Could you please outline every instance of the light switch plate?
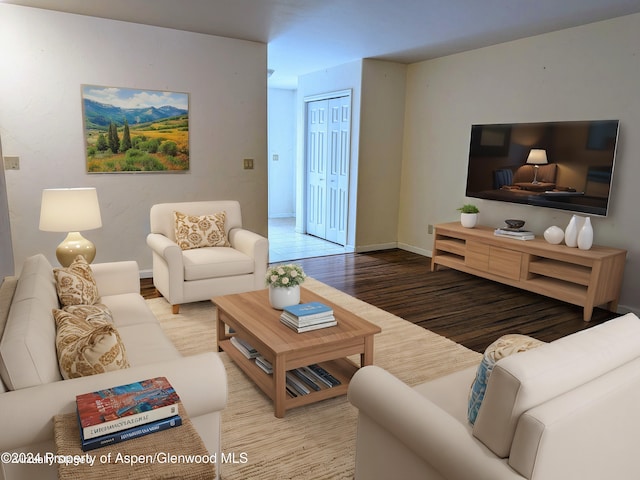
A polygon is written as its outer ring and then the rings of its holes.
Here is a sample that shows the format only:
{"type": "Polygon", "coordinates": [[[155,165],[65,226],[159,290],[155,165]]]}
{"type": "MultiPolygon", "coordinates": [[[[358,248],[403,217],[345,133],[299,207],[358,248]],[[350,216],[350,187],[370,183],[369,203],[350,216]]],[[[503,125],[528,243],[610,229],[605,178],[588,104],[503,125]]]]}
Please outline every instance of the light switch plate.
{"type": "Polygon", "coordinates": [[[4,169],[7,170],[19,170],[19,157],[17,156],[5,156],[3,157],[4,163],[4,169]]]}

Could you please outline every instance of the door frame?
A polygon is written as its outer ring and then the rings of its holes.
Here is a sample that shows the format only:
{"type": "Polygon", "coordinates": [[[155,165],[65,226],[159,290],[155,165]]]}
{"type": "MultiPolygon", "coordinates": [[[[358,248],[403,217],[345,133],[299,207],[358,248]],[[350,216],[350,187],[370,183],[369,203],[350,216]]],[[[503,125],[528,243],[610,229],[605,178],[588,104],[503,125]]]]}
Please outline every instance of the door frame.
{"type": "MultiPolygon", "coordinates": [[[[350,166],[353,159],[351,158],[352,148],[351,143],[353,139],[352,133],[353,123],[353,89],[342,90],[327,92],[319,94],[309,95],[303,97],[304,108],[303,135],[304,143],[303,147],[302,182],[302,223],[304,230],[302,233],[307,233],[306,229],[307,221],[307,190],[308,186],[307,173],[307,164],[308,158],[307,151],[308,147],[307,143],[308,135],[308,107],[311,102],[324,100],[328,100],[336,98],[347,97],[350,105],[349,137],[350,141],[349,152],[349,160],[350,166]]],[[[347,248],[349,223],[347,218],[347,241],[344,247],[347,248]]],[[[350,196],[352,192],[349,184],[348,195],[350,196]]],[[[351,213],[347,207],[347,217],[351,213]]]]}

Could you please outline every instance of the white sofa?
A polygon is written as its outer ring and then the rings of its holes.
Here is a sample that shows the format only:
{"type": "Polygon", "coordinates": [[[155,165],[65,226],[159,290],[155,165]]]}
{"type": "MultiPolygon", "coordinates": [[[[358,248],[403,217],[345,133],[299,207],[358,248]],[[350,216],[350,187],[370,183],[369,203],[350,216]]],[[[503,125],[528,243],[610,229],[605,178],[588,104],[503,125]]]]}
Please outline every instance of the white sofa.
{"type": "MultiPolygon", "coordinates": [[[[52,267],[43,255],[36,255],[26,260],[19,278],[9,277],[4,280],[0,292],[0,452],[26,452],[55,453],[52,418],[55,414],[75,412],[75,395],[158,376],[166,376],[179,394],[186,411],[210,453],[220,452],[220,419],[227,400],[226,372],[218,354],[213,352],[184,358],[164,334],[159,323],[139,293],[139,267],[132,261],[91,265],[103,304],[111,310],[115,325],[125,346],[131,368],[63,381],[58,366],[55,342],[55,325],[51,309],[59,308],[52,267]]],[[[36,479],[57,478],[56,466],[0,463],[0,479],[36,479]]]]}
{"type": "Polygon", "coordinates": [[[640,320],[633,313],[527,351],[498,360],[489,379],[485,397],[473,427],[467,420],[468,394],[477,369],[473,367],[411,388],[381,368],[372,365],[358,371],[350,384],[348,398],[359,410],[356,449],[356,479],[449,479],[468,480],[533,479],[540,480],[571,479],[588,480],[640,478],[640,465],[637,460],[638,434],[640,427],[640,320]]]}
{"type": "Polygon", "coordinates": [[[215,296],[237,293],[264,288],[266,271],[268,262],[268,241],[265,237],[243,228],[240,204],[236,201],[197,201],[193,202],[166,203],[153,205],[150,211],[150,233],[147,237],[147,243],[153,253],[153,279],[155,287],[172,305],[174,313],[179,313],[179,304],[207,300],[215,296]],[[174,216],[175,211],[189,215],[202,216],[224,211],[226,215],[225,229],[230,245],[229,247],[210,247],[182,250],[176,242],[176,228],[174,216]]]}

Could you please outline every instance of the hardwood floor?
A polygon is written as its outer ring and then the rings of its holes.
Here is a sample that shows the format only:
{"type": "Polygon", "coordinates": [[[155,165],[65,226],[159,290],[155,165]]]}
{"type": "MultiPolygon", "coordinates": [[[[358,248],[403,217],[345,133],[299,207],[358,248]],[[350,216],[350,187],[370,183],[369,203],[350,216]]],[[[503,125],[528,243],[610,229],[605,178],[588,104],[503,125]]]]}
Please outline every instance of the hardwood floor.
{"type": "Polygon", "coordinates": [[[544,341],[551,341],[618,316],[614,313],[598,308],[594,310],[593,319],[589,322],[582,321],[582,308],[450,269],[430,272],[430,258],[402,250],[387,250],[373,253],[351,254],[305,259],[297,261],[308,275],[364,301],[437,333],[478,352],[483,352],[489,344],[503,334],[510,333],[526,334],[544,341]]]}
{"type": "MultiPolygon", "coordinates": [[[[369,253],[335,255],[297,260],[308,275],[364,301],[437,333],[478,352],[483,352],[489,344],[503,334],[510,333],[526,334],[544,341],[550,341],[603,322],[619,315],[602,309],[595,308],[591,322],[582,321],[582,308],[453,270],[430,271],[430,259],[407,251],[396,249],[369,253]]],[[[145,297],[156,295],[150,279],[142,279],[142,290],[145,297]]]]}

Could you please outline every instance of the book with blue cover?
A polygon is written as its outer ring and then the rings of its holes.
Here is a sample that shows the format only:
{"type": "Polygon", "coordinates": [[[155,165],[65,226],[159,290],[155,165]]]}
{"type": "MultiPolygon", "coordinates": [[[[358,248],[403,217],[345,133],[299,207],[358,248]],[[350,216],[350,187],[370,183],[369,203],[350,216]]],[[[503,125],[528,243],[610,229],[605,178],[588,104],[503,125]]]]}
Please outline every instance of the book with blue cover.
{"type": "MultiPolygon", "coordinates": [[[[128,440],[144,436],[153,433],[162,431],[182,425],[182,419],[178,414],[174,416],[117,432],[97,437],[86,439],[83,434],[83,430],[80,426],[81,440],[81,447],[83,451],[93,450],[101,447],[118,443],[128,440]]],[[[78,416],[79,425],[80,420],[78,416]]]]}
{"type": "Polygon", "coordinates": [[[320,302],[310,302],[308,303],[303,303],[284,307],[284,311],[295,318],[302,319],[310,319],[320,317],[325,317],[333,315],[333,309],[330,307],[320,302]]]}

